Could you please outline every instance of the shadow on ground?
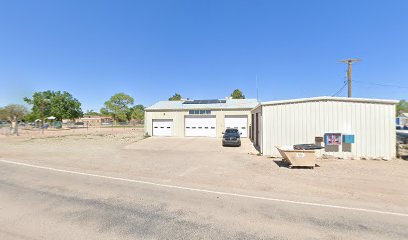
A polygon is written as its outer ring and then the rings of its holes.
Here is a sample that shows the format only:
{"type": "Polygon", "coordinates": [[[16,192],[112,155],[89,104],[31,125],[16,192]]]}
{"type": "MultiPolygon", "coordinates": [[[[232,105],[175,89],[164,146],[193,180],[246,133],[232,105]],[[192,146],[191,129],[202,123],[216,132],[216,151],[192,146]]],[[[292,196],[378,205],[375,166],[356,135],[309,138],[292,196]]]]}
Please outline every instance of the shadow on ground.
{"type": "Polygon", "coordinates": [[[289,164],[285,162],[282,160],[273,160],[275,164],[279,167],[284,167],[289,168],[289,164]]]}
{"type": "MultiPolygon", "coordinates": [[[[273,160],[276,165],[281,168],[281,167],[293,169],[312,169],[309,167],[302,167],[300,166],[292,167],[291,168],[289,164],[282,160],[273,160]]],[[[315,167],[321,167],[317,164],[315,164],[315,167]]]]}

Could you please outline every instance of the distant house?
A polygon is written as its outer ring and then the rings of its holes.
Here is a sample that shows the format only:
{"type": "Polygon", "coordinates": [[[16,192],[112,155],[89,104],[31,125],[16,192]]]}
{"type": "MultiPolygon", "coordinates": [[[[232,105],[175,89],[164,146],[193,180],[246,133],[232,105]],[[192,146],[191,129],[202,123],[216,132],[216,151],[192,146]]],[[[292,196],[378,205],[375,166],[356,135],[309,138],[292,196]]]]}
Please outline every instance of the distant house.
{"type": "Polygon", "coordinates": [[[113,121],[112,117],[108,116],[91,116],[86,115],[81,118],[75,119],[75,123],[83,123],[84,126],[95,126],[108,125],[112,123],[113,121]]]}
{"type": "Polygon", "coordinates": [[[396,125],[401,126],[408,126],[408,113],[403,113],[399,115],[396,119],[396,125]]]}
{"type": "Polygon", "coordinates": [[[70,119],[62,119],[62,123],[64,124],[68,124],[72,122],[74,122],[70,119]]]}

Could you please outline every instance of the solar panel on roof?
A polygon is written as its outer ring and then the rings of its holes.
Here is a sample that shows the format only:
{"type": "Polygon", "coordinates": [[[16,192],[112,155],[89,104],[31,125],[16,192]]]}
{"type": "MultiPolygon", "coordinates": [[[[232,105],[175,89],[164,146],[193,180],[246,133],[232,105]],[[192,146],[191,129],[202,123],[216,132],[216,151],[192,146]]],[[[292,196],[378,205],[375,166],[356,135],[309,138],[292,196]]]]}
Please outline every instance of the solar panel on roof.
{"type": "Polygon", "coordinates": [[[226,103],[226,100],[210,99],[212,100],[191,100],[183,102],[183,104],[213,104],[222,103],[226,103]]]}

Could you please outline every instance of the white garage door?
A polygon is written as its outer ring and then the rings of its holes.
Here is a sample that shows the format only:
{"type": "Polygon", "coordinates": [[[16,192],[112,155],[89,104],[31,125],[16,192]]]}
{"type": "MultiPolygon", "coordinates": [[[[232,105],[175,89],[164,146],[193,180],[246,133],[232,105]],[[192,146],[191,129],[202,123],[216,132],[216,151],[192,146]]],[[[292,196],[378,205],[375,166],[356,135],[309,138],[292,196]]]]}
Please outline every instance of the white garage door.
{"type": "Polygon", "coordinates": [[[185,120],[185,136],[195,136],[212,137],[216,137],[216,120],[215,116],[213,117],[186,117],[185,120]]]}
{"type": "Polygon", "coordinates": [[[241,134],[241,137],[248,137],[248,128],[247,130],[248,123],[247,116],[225,116],[225,128],[233,128],[238,129],[241,134]]]}
{"type": "Polygon", "coordinates": [[[153,123],[153,136],[172,136],[173,121],[171,120],[155,120],[154,118],[153,123]]]}

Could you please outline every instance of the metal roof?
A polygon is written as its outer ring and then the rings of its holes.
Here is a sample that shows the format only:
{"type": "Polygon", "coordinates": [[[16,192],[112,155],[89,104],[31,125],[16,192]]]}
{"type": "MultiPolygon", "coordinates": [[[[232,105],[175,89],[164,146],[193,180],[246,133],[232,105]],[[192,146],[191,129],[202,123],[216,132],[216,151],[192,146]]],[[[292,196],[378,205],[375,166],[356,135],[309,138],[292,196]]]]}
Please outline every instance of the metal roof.
{"type": "MultiPolygon", "coordinates": [[[[224,100],[221,100],[216,103],[204,103],[202,102],[195,104],[189,99],[187,104],[182,104],[186,102],[185,100],[179,101],[160,101],[145,109],[146,111],[153,110],[179,110],[202,109],[215,109],[213,110],[220,109],[218,110],[227,109],[252,109],[258,105],[258,101],[255,99],[228,99],[224,100]]],[[[203,99],[199,101],[204,101],[203,99]]]]}
{"type": "Polygon", "coordinates": [[[338,97],[321,96],[321,97],[304,98],[287,100],[270,101],[266,102],[262,102],[259,104],[263,106],[270,105],[286,104],[304,102],[323,101],[333,101],[354,102],[374,103],[387,104],[395,104],[399,102],[396,100],[379,99],[359,98],[338,97]]]}

